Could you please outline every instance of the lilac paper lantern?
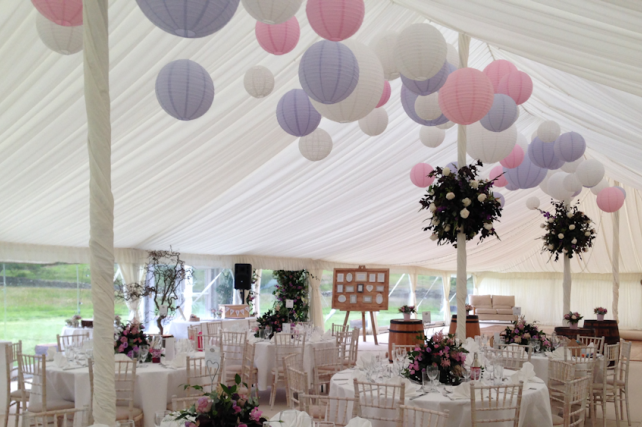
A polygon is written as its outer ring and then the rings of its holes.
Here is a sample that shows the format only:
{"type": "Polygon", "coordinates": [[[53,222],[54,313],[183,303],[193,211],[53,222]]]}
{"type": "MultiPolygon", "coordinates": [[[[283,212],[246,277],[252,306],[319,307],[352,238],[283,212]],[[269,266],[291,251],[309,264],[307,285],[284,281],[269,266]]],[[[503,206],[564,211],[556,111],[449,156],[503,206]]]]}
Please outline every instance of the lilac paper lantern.
{"type": "Polygon", "coordinates": [[[560,158],[566,162],[572,162],[577,160],[582,157],[586,149],[586,143],[583,137],[579,133],[573,132],[568,132],[559,136],[555,142],[555,154],[560,158]]]}
{"type": "Polygon", "coordinates": [[[510,189],[509,186],[514,187],[512,186],[522,189],[527,189],[536,187],[544,180],[547,174],[547,169],[540,167],[530,160],[529,154],[526,154],[522,162],[518,167],[511,169],[504,168],[504,175],[509,184],[505,187],[510,189]]]}
{"type": "Polygon", "coordinates": [[[453,172],[457,170],[458,168],[458,162],[456,161],[454,161],[449,163],[445,166],[447,167],[453,172]]]}
{"type": "Polygon", "coordinates": [[[504,207],[505,203],[505,199],[503,195],[501,193],[497,192],[493,192],[494,197],[500,201],[500,204],[502,208],[504,207]]]}
{"type": "Polygon", "coordinates": [[[294,136],[301,137],[308,135],[314,131],[318,126],[321,120],[321,115],[314,108],[305,92],[301,89],[292,89],[281,98],[277,106],[277,117],[279,124],[284,131],[294,136]]]}
{"type": "Polygon", "coordinates": [[[424,96],[437,92],[445,83],[450,74],[457,69],[456,67],[446,62],[445,62],[439,72],[434,76],[426,80],[420,81],[410,79],[401,74],[401,79],[404,86],[414,93],[424,96]]]}
{"type": "Polygon", "coordinates": [[[310,46],[301,59],[299,67],[299,79],[303,89],[309,97],[322,104],[334,104],[344,100],[354,91],[359,80],[359,66],[356,56],[348,47],[341,43],[322,40],[310,46]]]}
{"type": "Polygon", "coordinates": [[[519,187],[518,186],[513,184],[509,182],[504,188],[507,190],[511,191],[515,191],[519,189],[519,187]]]}
{"type": "Polygon", "coordinates": [[[529,145],[528,150],[528,156],[532,162],[538,167],[552,170],[559,169],[565,162],[555,154],[555,142],[551,143],[546,143],[537,137],[535,137],[529,145]]]}
{"type": "Polygon", "coordinates": [[[155,87],[156,96],[162,108],[171,116],[184,121],[193,120],[200,117],[208,111],[213,102],[215,91],[213,82],[209,74],[202,66],[195,62],[187,59],[182,59],[171,62],[163,67],[157,77],[155,87]]]}
{"type": "Polygon", "coordinates": [[[416,100],[419,95],[411,91],[404,86],[406,85],[402,85],[401,92],[401,99],[402,105],[406,113],[411,119],[420,124],[426,126],[435,126],[443,124],[448,122],[448,118],[447,118],[442,114],[439,118],[432,120],[424,120],[420,118],[417,114],[415,110],[415,104],[416,100]]]}
{"type": "Polygon", "coordinates": [[[514,124],[518,117],[518,108],[514,100],[507,95],[501,94],[495,94],[494,97],[493,104],[489,112],[481,119],[480,124],[486,129],[493,132],[501,132],[507,129],[514,124]]]}
{"type": "Polygon", "coordinates": [[[200,38],[208,36],[218,31],[229,23],[237,10],[240,0],[136,0],[140,9],[151,22],[161,29],[173,35],[188,38],[200,38]]]}

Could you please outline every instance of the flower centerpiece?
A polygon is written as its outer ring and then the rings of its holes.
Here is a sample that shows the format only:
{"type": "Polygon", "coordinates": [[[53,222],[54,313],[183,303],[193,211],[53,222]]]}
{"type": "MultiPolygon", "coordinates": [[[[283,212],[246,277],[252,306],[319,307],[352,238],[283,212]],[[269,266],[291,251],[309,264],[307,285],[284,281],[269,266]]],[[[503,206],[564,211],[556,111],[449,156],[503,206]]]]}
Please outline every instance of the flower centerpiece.
{"type": "MultiPolygon", "coordinates": [[[[125,324],[124,324],[118,318],[117,320],[114,347],[115,354],[121,353],[133,358],[139,351],[140,346],[148,346],[147,336],[143,332],[145,326],[135,321],[125,324]]],[[[152,355],[148,355],[148,359],[150,359],[152,355]]]]}
{"type": "Polygon", "coordinates": [[[399,312],[403,314],[404,318],[404,320],[409,320],[411,315],[411,314],[416,313],[416,309],[415,306],[402,305],[398,310],[399,312]]]}
{"type": "Polygon", "coordinates": [[[436,365],[440,373],[439,381],[446,384],[458,384],[463,374],[463,365],[466,359],[467,350],[457,343],[453,334],[445,335],[441,331],[417,346],[407,354],[411,364],[403,371],[406,377],[416,381],[422,382],[422,373],[429,365],[436,365]]]}
{"type": "Polygon", "coordinates": [[[604,315],[607,314],[608,310],[606,308],[600,307],[596,307],[595,309],[594,307],[594,312],[597,316],[597,320],[599,321],[603,321],[604,319],[604,315]]]}
{"type": "MultiPolygon", "coordinates": [[[[271,327],[272,331],[270,335],[266,338],[270,338],[277,332],[281,332],[283,323],[287,323],[288,321],[287,315],[282,313],[280,310],[269,310],[261,316],[257,318],[259,329],[263,329],[267,326],[271,327]]],[[[255,336],[259,338],[259,330],[255,331],[255,336]]]]}
{"type": "Polygon", "coordinates": [[[573,329],[578,329],[578,325],[580,320],[583,319],[583,315],[582,317],[578,312],[572,312],[572,311],[564,315],[564,320],[565,320],[570,324],[570,328],[573,329]]]}
{"type": "MultiPolygon", "coordinates": [[[[185,420],[185,427],[243,427],[262,426],[267,419],[262,416],[258,401],[255,397],[251,397],[250,392],[246,384],[241,384],[241,379],[238,373],[235,377],[235,385],[228,387],[221,383],[217,389],[203,395],[196,403],[186,410],[181,411],[176,420],[185,420]]],[[[200,390],[204,390],[200,385],[184,386],[200,390]]]]}
{"type": "Polygon", "coordinates": [[[556,262],[560,255],[564,255],[571,259],[574,254],[581,258],[582,252],[587,252],[596,236],[591,219],[578,209],[577,205],[573,206],[568,206],[562,201],[553,201],[552,203],[555,210],[553,214],[539,209],[546,221],[540,225],[546,230],[546,234],[542,236],[543,244],[542,252],[549,252],[556,262]]]}
{"type": "Polygon", "coordinates": [[[534,323],[532,324],[526,323],[524,315],[518,320],[512,322],[512,327],[507,327],[504,332],[506,343],[510,344],[515,343],[521,345],[527,345],[532,341],[540,341],[542,350],[547,351],[553,351],[553,347],[551,342],[543,331],[538,328],[534,323]]]}
{"type": "Polygon", "coordinates": [[[224,310],[222,308],[219,308],[215,309],[211,309],[212,314],[213,318],[218,319],[222,318],[224,310]]]}
{"type": "Polygon", "coordinates": [[[68,327],[72,327],[76,328],[80,327],[80,321],[82,318],[79,314],[75,314],[72,318],[65,320],[65,322],[68,327]]]}

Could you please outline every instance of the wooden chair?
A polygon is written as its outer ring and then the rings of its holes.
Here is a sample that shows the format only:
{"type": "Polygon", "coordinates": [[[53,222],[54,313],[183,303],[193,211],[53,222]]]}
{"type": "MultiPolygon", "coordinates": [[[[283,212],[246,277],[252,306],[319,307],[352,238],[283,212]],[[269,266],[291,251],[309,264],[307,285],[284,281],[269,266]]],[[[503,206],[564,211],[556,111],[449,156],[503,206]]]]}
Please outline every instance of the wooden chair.
{"type": "Polygon", "coordinates": [[[204,358],[194,358],[186,357],[186,384],[189,386],[200,386],[204,389],[202,391],[189,387],[186,390],[186,397],[201,397],[204,392],[213,392],[218,386],[222,382],[226,363],[225,358],[222,354],[221,368],[216,372],[210,367],[208,367],[204,358]],[[216,375],[216,377],[212,384],[212,375],[216,375]]]}
{"type": "Polygon", "coordinates": [[[566,383],[576,379],[575,374],[575,364],[558,360],[548,359],[548,384],[549,395],[561,396],[564,392],[566,383]]]}
{"type": "Polygon", "coordinates": [[[57,344],[59,352],[64,352],[65,348],[69,346],[77,346],[82,345],[82,343],[89,340],[89,331],[80,334],[68,335],[57,335],[57,344]]]}
{"type": "Polygon", "coordinates": [[[332,336],[337,336],[337,333],[340,332],[347,332],[349,328],[349,327],[346,323],[345,327],[343,324],[334,324],[333,322],[332,327],[332,336]]]}
{"type": "Polygon", "coordinates": [[[349,421],[357,416],[359,401],[355,398],[323,396],[302,394],[300,397],[301,406],[301,410],[309,414],[313,422],[333,422],[336,427],[344,427],[349,421]]]}
{"type": "Polygon", "coordinates": [[[36,413],[27,413],[25,417],[24,423],[24,427],[73,427],[77,418],[81,418],[77,425],[88,426],[87,413],[87,408],[83,409],[70,409],[51,411],[36,413]]]}
{"type": "Polygon", "coordinates": [[[340,348],[340,354],[345,368],[356,366],[358,351],[360,328],[355,328],[351,331],[337,332],[336,339],[337,346],[340,348]]]}
{"type": "Polygon", "coordinates": [[[444,427],[446,421],[449,415],[448,411],[441,412],[412,406],[400,405],[399,408],[399,413],[397,423],[397,427],[444,427]]]}
{"type": "Polygon", "coordinates": [[[577,337],[577,341],[581,347],[588,347],[592,344],[596,350],[598,354],[602,354],[604,346],[605,341],[605,337],[600,337],[580,336],[578,333],[577,337]]]}
{"type": "Polygon", "coordinates": [[[503,360],[504,368],[508,369],[517,370],[521,369],[525,362],[530,362],[531,356],[531,352],[526,352],[524,346],[509,346],[495,350],[497,356],[503,360]]]}
{"type": "MultiPolygon", "coordinates": [[[[590,396],[589,400],[592,420],[596,418],[596,407],[598,402],[600,403],[603,416],[603,427],[606,427],[606,416],[605,407],[607,403],[613,402],[615,411],[616,421],[616,425],[619,427],[621,416],[619,411],[621,406],[620,395],[615,384],[617,377],[619,358],[620,343],[612,345],[605,345],[603,357],[598,361],[601,366],[602,380],[599,384],[592,379],[592,385],[589,392],[590,396]]],[[[592,378],[592,376],[586,375],[592,378]]]]}
{"type": "Polygon", "coordinates": [[[473,427],[483,424],[494,424],[512,422],[514,427],[518,427],[523,387],[523,381],[516,385],[476,386],[474,382],[470,382],[471,419],[473,427]],[[506,417],[507,412],[513,411],[513,417],[506,417]],[[497,416],[501,418],[491,418],[497,416]]]}
{"type": "Polygon", "coordinates": [[[174,394],[171,399],[170,408],[172,412],[180,411],[189,409],[191,406],[197,404],[198,399],[203,396],[199,396],[185,397],[179,398],[174,394]]]}
{"type": "Polygon", "coordinates": [[[405,401],[405,383],[397,385],[379,383],[359,382],[355,377],[354,382],[355,398],[359,403],[357,412],[359,417],[368,419],[372,421],[378,421],[397,422],[397,410],[405,401]],[[381,410],[393,416],[389,417],[381,415],[381,410]]]}
{"type": "Polygon", "coordinates": [[[12,392],[11,389],[11,380],[14,369],[13,368],[14,361],[17,362],[21,352],[16,353],[12,345],[5,345],[6,375],[7,380],[6,385],[6,402],[4,422],[4,426],[8,427],[8,421],[10,408],[15,405],[16,407],[15,426],[18,427],[18,422],[21,409],[26,410],[29,397],[29,392],[22,387],[20,383],[19,368],[16,368],[16,375],[18,378],[18,389],[12,392]]]}
{"type": "Polygon", "coordinates": [[[225,361],[225,368],[223,378],[222,377],[223,383],[227,385],[234,382],[235,375],[242,375],[242,371],[247,340],[247,332],[241,332],[221,331],[220,333],[221,337],[220,346],[221,353],[225,361]]]}
{"type": "Polygon", "coordinates": [[[32,414],[69,409],[74,409],[75,403],[72,401],[53,399],[47,399],[46,355],[28,355],[20,354],[18,358],[19,366],[19,375],[21,383],[24,385],[22,402],[30,402],[25,415],[32,414]],[[31,399],[27,398],[25,391],[30,388],[31,399]],[[34,401],[33,395],[39,396],[39,402],[34,401]]]}
{"type": "Polygon", "coordinates": [[[254,360],[255,354],[255,346],[252,344],[246,341],[244,354],[243,357],[242,371],[241,375],[242,383],[245,383],[250,389],[250,395],[251,395],[252,388],[254,384],[255,395],[258,402],[259,397],[258,388],[258,370],[255,366],[254,360]]]}
{"type": "Polygon", "coordinates": [[[327,348],[316,349],[312,352],[313,360],[313,387],[316,394],[321,395],[322,393],[322,386],[327,384],[326,393],[329,392],[330,381],[333,375],[344,369],[344,364],[340,352],[340,347],[331,347],[327,348]]]}
{"type": "Polygon", "coordinates": [[[553,425],[566,427],[575,426],[583,426],[586,418],[586,405],[590,384],[590,378],[587,376],[579,379],[575,379],[567,382],[563,385],[563,392],[559,395],[550,395],[552,409],[561,411],[562,416],[553,412],[553,425]]]}
{"type": "Polygon", "coordinates": [[[298,354],[291,354],[283,359],[283,367],[286,377],[286,389],[288,408],[301,410],[301,404],[300,399],[302,394],[307,394],[309,390],[308,375],[303,369],[298,369],[297,362],[298,354]]]}
{"type": "MultiPolygon", "coordinates": [[[[624,417],[624,409],[623,404],[625,404],[628,425],[631,426],[629,403],[628,396],[629,398],[629,376],[631,347],[633,343],[622,340],[620,342],[620,360],[618,364],[617,374],[614,381],[616,387],[618,392],[620,403],[620,414],[624,417]]],[[[610,383],[613,380],[606,380],[610,383]]]]}
{"type": "Polygon", "coordinates": [[[17,342],[12,343],[10,347],[12,356],[11,361],[12,366],[10,371],[11,373],[10,380],[15,380],[19,379],[18,371],[18,355],[22,353],[22,339],[17,342]]]}
{"type": "Polygon", "coordinates": [[[291,354],[295,353],[300,355],[300,360],[302,361],[304,357],[305,347],[305,335],[282,333],[274,333],[275,341],[275,364],[272,372],[273,378],[272,387],[270,397],[270,406],[273,407],[276,395],[276,391],[279,383],[286,385],[285,382],[287,381],[283,367],[283,359],[291,354]]]}
{"type": "Polygon", "coordinates": [[[116,421],[122,421],[127,420],[132,421],[136,424],[143,426],[143,413],[141,409],[134,406],[134,402],[136,375],[137,358],[129,361],[115,361],[115,380],[116,402],[116,421]]]}
{"type": "Polygon", "coordinates": [[[220,321],[216,322],[211,322],[203,323],[201,326],[201,331],[204,335],[206,334],[211,336],[215,336],[219,335],[222,329],[222,323],[223,322],[220,321]]]}

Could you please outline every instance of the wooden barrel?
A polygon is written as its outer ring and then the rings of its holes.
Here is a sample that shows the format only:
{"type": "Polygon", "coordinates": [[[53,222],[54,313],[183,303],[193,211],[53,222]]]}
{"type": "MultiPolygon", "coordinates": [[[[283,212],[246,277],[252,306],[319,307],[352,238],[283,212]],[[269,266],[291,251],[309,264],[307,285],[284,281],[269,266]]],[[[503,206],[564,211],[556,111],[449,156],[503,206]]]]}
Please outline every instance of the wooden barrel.
{"type": "Polygon", "coordinates": [[[424,341],[424,332],[422,320],[416,319],[407,320],[399,319],[394,319],[390,321],[389,335],[388,356],[391,363],[393,357],[392,352],[393,344],[402,345],[407,345],[421,343],[424,341]]]}
{"type": "MultiPolygon", "coordinates": [[[[480,327],[479,323],[479,319],[477,315],[466,315],[466,338],[473,338],[481,335],[480,327]]],[[[453,314],[451,320],[449,334],[455,334],[457,327],[457,315],[453,314]]]]}
{"type": "Polygon", "coordinates": [[[619,343],[620,341],[619,331],[617,321],[613,320],[607,320],[599,321],[592,319],[586,319],[584,322],[584,328],[592,328],[594,331],[596,337],[605,337],[605,345],[613,345],[619,343]]]}
{"type": "Polygon", "coordinates": [[[577,339],[577,335],[586,336],[594,336],[595,332],[594,329],[586,327],[586,322],[585,327],[576,329],[572,329],[569,327],[555,327],[555,333],[559,336],[563,336],[573,340],[577,339]]]}

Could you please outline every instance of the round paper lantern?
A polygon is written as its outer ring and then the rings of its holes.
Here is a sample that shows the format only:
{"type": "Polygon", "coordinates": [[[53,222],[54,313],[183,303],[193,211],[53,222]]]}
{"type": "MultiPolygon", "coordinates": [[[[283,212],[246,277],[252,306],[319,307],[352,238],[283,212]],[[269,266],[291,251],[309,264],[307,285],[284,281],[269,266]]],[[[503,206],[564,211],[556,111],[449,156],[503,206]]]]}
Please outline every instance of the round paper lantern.
{"type": "Polygon", "coordinates": [[[502,132],[493,132],[486,130],[478,121],[469,126],[467,130],[467,153],[474,159],[478,159],[485,163],[495,163],[507,157],[512,151],[516,143],[517,135],[516,127],[512,126],[502,132]]]}
{"type": "Polygon", "coordinates": [[[267,24],[280,24],[285,22],[292,18],[301,6],[302,0],[272,0],[268,2],[264,0],[242,0],[243,5],[247,12],[258,21],[267,24]]]}
{"type": "Polygon", "coordinates": [[[384,78],[389,81],[397,79],[400,75],[400,73],[394,58],[394,51],[398,36],[398,32],[387,32],[379,35],[371,42],[370,46],[380,60],[384,73],[384,78]]]}
{"type": "Polygon", "coordinates": [[[623,206],[625,198],[624,194],[617,188],[613,187],[602,189],[597,196],[597,204],[600,209],[605,212],[610,213],[615,212],[623,206]]]}
{"type": "Polygon", "coordinates": [[[269,53],[276,55],[282,55],[291,52],[296,46],[300,37],[300,28],[297,18],[293,16],[292,18],[280,24],[271,25],[256,21],[255,30],[255,35],[260,46],[269,53]]]}
{"type": "Polygon", "coordinates": [[[445,83],[448,77],[456,68],[447,62],[445,62],[439,72],[434,76],[428,79],[421,81],[413,80],[406,77],[402,74],[401,76],[402,82],[406,87],[416,94],[424,96],[437,92],[445,83]]]}
{"type": "Polygon", "coordinates": [[[384,132],[387,127],[389,118],[387,113],[385,109],[381,108],[375,108],[365,117],[359,120],[359,126],[364,133],[370,136],[375,136],[379,135],[384,132]]]}
{"type": "Polygon", "coordinates": [[[440,31],[431,25],[426,23],[417,23],[409,26],[400,33],[394,50],[396,63],[401,73],[407,78],[420,81],[428,79],[436,75],[443,66],[446,60],[447,48],[445,40],[440,31]]]}
{"type": "Polygon", "coordinates": [[[424,126],[435,126],[445,124],[449,120],[443,115],[437,119],[433,120],[424,120],[419,117],[415,110],[416,99],[420,96],[407,89],[403,84],[401,87],[401,98],[402,106],[409,117],[416,122],[424,126]]]}
{"type": "Polygon", "coordinates": [[[564,189],[572,193],[581,192],[582,188],[583,188],[581,183],[577,177],[573,174],[569,174],[564,178],[563,183],[564,189]]]}
{"type": "Polygon", "coordinates": [[[497,93],[508,95],[514,100],[517,105],[521,105],[529,99],[532,93],[533,85],[531,78],[525,73],[521,71],[513,71],[503,76],[497,88],[497,93]]]}
{"type": "Polygon", "coordinates": [[[579,133],[573,132],[567,132],[558,137],[555,143],[555,154],[566,162],[572,162],[581,158],[586,150],[586,143],[583,137],[579,133]]]}
{"type": "MultiPolygon", "coordinates": [[[[585,159],[581,158],[580,158],[572,162],[563,163],[565,164],[561,166],[561,170],[568,173],[575,173],[580,163],[585,159]]],[[[555,144],[556,148],[557,148],[557,141],[555,144]]],[[[556,151],[557,154],[557,149],[556,151]]]]}
{"type": "Polygon", "coordinates": [[[356,121],[366,116],[374,109],[381,99],[384,87],[383,71],[380,63],[376,55],[366,46],[359,42],[349,40],[344,43],[351,49],[355,56],[359,65],[359,80],[357,85],[353,92],[344,100],[335,104],[328,105],[317,102],[313,99],[312,103],[317,110],[325,117],[333,121],[344,123],[356,121]]]}
{"type": "Polygon", "coordinates": [[[244,79],[244,86],[246,90],[252,97],[259,98],[263,98],[271,93],[275,85],[274,77],[270,70],[263,66],[258,65],[251,68],[246,72],[244,79]]]}
{"type": "Polygon", "coordinates": [[[381,107],[387,103],[391,95],[391,88],[390,84],[387,80],[385,81],[384,82],[384,89],[380,99],[376,107],[377,108],[381,107]]]}
{"type": "Polygon", "coordinates": [[[471,68],[461,68],[450,74],[445,84],[439,91],[439,101],[440,107],[445,116],[452,122],[463,125],[468,125],[478,121],[484,117],[493,105],[494,97],[493,88],[489,78],[485,74],[478,70],[471,68]]]}
{"type": "Polygon", "coordinates": [[[546,143],[551,143],[555,142],[560,135],[560,126],[554,121],[545,121],[539,125],[537,132],[537,137],[542,141],[546,143]]]}
{"type": "Polygon", "coordinates": [[[546,176],[547,172],[546,168],[541,168],[532,162],[526,153],[522,162],[518,167],[511,169],[504,169],[506,180],[507,178],[508,183],[518,188],[525,189],[534,188],[542,182],[546,176]]]}
{"type": "Polygon", "coordinates": [[[417,163],[411,170],[410,175],[412,183],[418,187],[425,188],[431,185],[434,181],[434,177],[427,176],[433,171],[433,167],[431,165],[424,163],[417,163]]]}
{"type": "Polygon", "coordinates": [[[456,125],[455,124],[455,123],[448,121],[447,117],[446,119],[446,122],[442,124],[435,126],[438,127],[438,128],[446,130],[451,128],[456,125]]]}
{"type": "Polygon", "coordinates": [[[460,67],[460,63],[459,54],[457,48],[452,44],[448,43],[447,46],[447,57],[446,59],[448,63],[452,64],[455,68],[456,69],[460,67]]]}
{"type": "Polygon", "coordinates": [[[311,99],[323,104],[334,104],[344,100],[356,89],[360,76],[360,66],[354,53],[345,44],[323,40],[312,45],[302,56],[299,67],[299,79],[303,89],[311,99]]]}
{"type": "Polygon", "coordinates": [[[539,184],[539,187],[543,192],[552,197],[549,193],[548,190],[548,181],[553,174],[558,172],[556,171],[547,170],[547,174],[543,181],[539,184]]]}
{"type": "Polygon", "coordinates": [[[38,12],[36,19],[36,27],[41,40],[48,48],[56,52],[66,55],[70,55],[81,51],[83,46],[83,26],[63,26],[56,24],[45,17],[38,12]]]}
{"type": "Polygon", "coordinates": [[[500,161],[500,164],[507,169],[511,169],[519,166],[522,162],[524,158],[524,152],[521,146],[516,144],[511,151],[509,155],[500,161]]]}
{"type": "Polygon", "coordinates": [[[456,171],[458,168],[458,163],[457,161],[453,161],[453,162],[448,163],[446,167],[448,167],[451,171],[452,172],[456,171]]]}
{"type": "Polygon", "coordinates": [[[420,129],[420,141],[426,146],[430,148],[435,148],[442,144],[445,138],[445,130],[432,126],[422,126],[420,129]]]}
{"type": "Polygon", "coordinates": [[[503,195],[501,193],[497,192],[493,192],[493,196],[497,199],[499,200],[500,204],[501,207],[503,208],[505,204],[505,199],[503,195]]]}
{"type": "Polygon", "coordinates": [[[584,187],[592,187],[596,185],[604,178],[605,170],[603,165],[598,161],[594,159],[589,159],[582,162],[577,168],[575,173],[577,177],[584,187]]]}
{"type": "Polygon", "coordinates": [[[609,187],[609,186],[608,182],[604,179],[602,179],[597,185],[590,188],[590,190],[593,194],[597,196],[599,193],[599,192],[605,188],[609,187]]]}
{"type": "Polygon", "coordinates": [[[312,105],[306,93],[301,89],[293,89],[283,95],[277,106],[277,117],[279,124],[284,131],[294,136],[302,137],[311,134],[318,126],[321,120],[321,116],[312,105]]]}
{"type": "Polygon", "coordinates": [[[531,197],[527,199],[526,204],[527,208],[531,210],[534,210],[538,208],[540,204],[540,202],[539,198],[535,197],[531,197]]]}
{"type": "Polygon", "coordinates": [[[426,120],[434,120],[438,118],[443,115],[439,107],[438,96],[437,92],[426,96],[418,96],[415,102],[415,112],[421,119],[426,120]]]}
{"type": "Polygon", "coordinates": [[[520,190],[519,189],[519,187],[509,182],[508,183],[504,188],[507,190],[512,191],[520,190]]]}
{"type": "Polygon", "coordinates": [[[489,77],[493,86],[494,91],[496,92],[500,82],[501,78],[508,74],[512,72],[517,71],[517,67],[507,60],[500,59],[492,62],[482,71],[489,77]]]}
{"type": "MultiPolygon", "coordinates": [[[[360,27],[363,21],[365,13],[365,6],[363,0],[307,0],[306,12],[308,20],[313,30],[320,36],[331,41],[341,41],[350,37],[356,33],[360,27]]],[[[263,2],[266,0],[257,0],[263,2]]]]}
{"type": "Polygon", "coordinates": [[[489,176],[489,180],[493,180],[497,178],[493,185],[497,187],[505,187],[508,183],[504,174],[504,170],[503,170],[502,166],[498,165],[494,167],[490,170],[489,176]]]}
{"type": "Polygon", "coordinates": [[[82,25],[83,22],[82,11],[83,0],[32,0],[32,3],[43,16],[50,21],[60,26],[64,26],[69,27],[82,25]]]}
{"type": "Polygon", "coordinates": [[[169,63],[162,68],[157,77],[155,85],[156,96],[162,108],[170,115],[180,120],[193,120],[200,117],[208,111],[213,102],[215,91],[213,82],[209,74],[202,66],[195,62],[187,59],[181,59],[169,63]]]}
{"type": "Polygon", "coordinates": [[[483,127],[490,131],[497,132],[501,132],[507,129],[515,123],[518,117],[518,108],[514,101],[509,96],[501,94],[495,94],[492,106],[486,115],[480,121],[483,127]]]}
{"type": "Polygon", "coordinates": [[[311,133],[299,139],[299,149],[302,155],[307,159],[313,161],[318,161],[327,157],[332,150],[333,144],[331,136],[323,129],[318,128],[311,133]]]}
{"type": "Polygon", "coordinates": [[[565,163],[555,155],[554,143],[546,143],[537,137],[529,145],[528,154],[533,163],[539,167],[553,170],[558,169],[565,163]]]}
{"type": "Polygon", "coordinates": [[[186,38],[200,38],[208,36],[218,31],[230,22],[238,7],[240,0],[173,0],[169,2],[165,0],[136,0],[140,9],[151,22],[161,29],[171,34],[186,38]]]}
{"type": "Polygon", "coordinates": [[[556,172],[549,178],[548,183],[548,194],[554,198],[558,200],[565,200],[571,198],[573,193],[565,189],[564,185],[564,181],[569,174],[562,172],[556,172]]]}

